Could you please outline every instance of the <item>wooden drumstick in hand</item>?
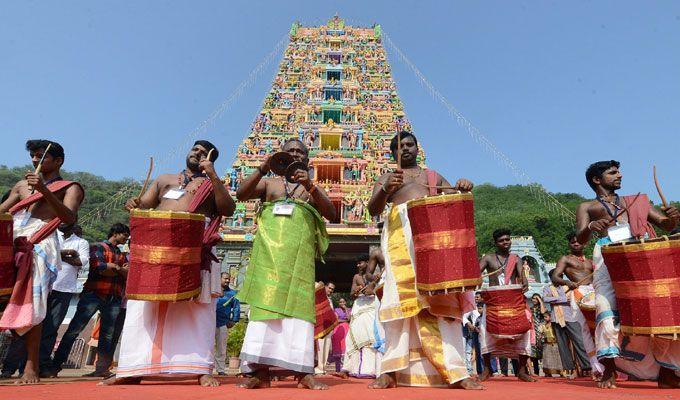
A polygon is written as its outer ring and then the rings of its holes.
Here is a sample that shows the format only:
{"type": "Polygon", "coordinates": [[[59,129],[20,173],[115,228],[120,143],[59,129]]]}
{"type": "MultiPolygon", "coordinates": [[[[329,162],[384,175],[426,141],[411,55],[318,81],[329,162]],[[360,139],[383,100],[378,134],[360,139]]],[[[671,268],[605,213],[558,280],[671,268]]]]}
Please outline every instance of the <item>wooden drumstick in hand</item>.
{"type": "MultiPolygon", "coordinates": [[[[41,170],[42,164],[46,155],[50,149],[52,144],[53,143],[49,143],[46,148],[35,170],[35,175],[39,175],[41,170]]],[[[34,194],[35,190],[35,188],[32,188],[31,190],[31,194],[34,194]]]]}
{"type": "Polygon", "coordinates": [[[154,161],[153,157],[150,157],[150,162],[146,177],[146,178],[138,196],[137,195],[137,200],[140,200],[142,196],[145,192],[148,186],[149,181],[153,170],[154,165],[154,161]]]}
{"type": "Polygon", "coordinates": [[[663,204],[664,208],[668,208],[668,203],[661,189],[657,176],[656,170],[656,166],[654,164],[653,169],[653,175],[656,188],[659,195],[663,204]]]}

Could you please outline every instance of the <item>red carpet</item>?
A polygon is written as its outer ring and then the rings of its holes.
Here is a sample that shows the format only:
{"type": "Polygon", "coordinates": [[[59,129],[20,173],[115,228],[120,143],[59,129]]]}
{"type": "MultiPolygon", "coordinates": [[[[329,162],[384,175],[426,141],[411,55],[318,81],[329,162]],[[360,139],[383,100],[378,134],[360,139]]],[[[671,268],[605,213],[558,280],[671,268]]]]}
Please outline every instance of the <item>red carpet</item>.
{"type": "Polygon", "coordinates": [[[513,378],[495,378],[486,384],[487,389],[483,391],[472,391],[402,387],[394,389],[380,391],[367,389],[368,380],[330,378],[320,379],[330,386],[330,390],[322,392],[298,389],[292,380],[278,382],[270,389],[247,390],[234,387],[242,378],[221,378],[222,386],[217,388],[203,388],[196,385],[194,381],[168,382],[147,382],[137,386],[102,387],[93,382],[48,383],[29,387],[0,386],[0,399],[15,400],[73,400],[90,399],[105,400],[132,399],[155,400],[226,400],[295,399],[354,400],[369,397],[372,399],[400,400],[451,399],[520,400],[541,399],[549,400],[558,399],[584,400],[617,399],[645,400],[650,399],[680,399],[680,390],[658,390],[654,382],[622,382],[619,389],[605,390],[597,389],[593,381],[587,380],[568,381],[563,379],[546,378],[536,383],[522,383],[513,378]]]}

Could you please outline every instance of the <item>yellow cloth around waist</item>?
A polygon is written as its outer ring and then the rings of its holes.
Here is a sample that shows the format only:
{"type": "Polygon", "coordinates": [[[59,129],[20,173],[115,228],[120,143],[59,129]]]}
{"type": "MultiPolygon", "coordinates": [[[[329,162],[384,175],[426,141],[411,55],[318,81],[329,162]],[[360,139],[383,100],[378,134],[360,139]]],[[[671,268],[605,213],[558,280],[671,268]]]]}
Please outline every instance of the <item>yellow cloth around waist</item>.
{"type": "Polygon", "coordinates": [[[201,247],[176,247],[162,246],[140,245],[130,245],[130,256],[132,261],[153,264],[186,265],[192,265],[201,262],[201,247]]]}

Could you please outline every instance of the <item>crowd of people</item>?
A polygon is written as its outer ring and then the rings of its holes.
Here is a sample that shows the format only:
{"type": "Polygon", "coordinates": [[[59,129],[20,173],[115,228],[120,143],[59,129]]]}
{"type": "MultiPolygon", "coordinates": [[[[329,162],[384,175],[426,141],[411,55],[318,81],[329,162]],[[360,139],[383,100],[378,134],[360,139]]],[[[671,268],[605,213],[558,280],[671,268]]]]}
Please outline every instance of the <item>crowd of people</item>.
{"type": "MultiPolygon", "coordinates": [[[[441,387],[480,390],[496,371],[514,373],[521,382],[536,382],[541,367],[545,375],[596,375],[599,387],[614,388],[620,371],[635,379],[655,379],[661,388],[680,388],[680,342],[664,336],[627,335],[620,331],[615,294],[621,288],[612,284],[600,249],[615,241],[656,236],[653,226],[671,232],[680,220],[680,212],[673,205],[655,209],[646,197],[619,197],[622,176],[617,161],[594,162],[586,171],[586,180],[598,198],[579,205],[575,232],[566,238],[567,253],[550,273],[551,284],[528,300],[529,280],[519,256],[511,252],[511,231],[501,228],[493,232],[494,252],[481,256],[478,271],[489,279],[483,290],[418,290],[413,250],[414,238],[408,203],[440,194],[469,193],[474,185],[464,177],[452,184],[435,171],[418,166],[418,141],[411,132],[402,131],[390,141],[390,151],[400,167],[377,178],[367,209],[371,216],[383,216],[380,246],[359,257],[348,298],[340,298],[332,311],[328,305],[335,286],[326,282],[324,296],[316,296],[315,265],[330,246],[325,220],[334,220],[336,209],[325,190],[309,177],[307,146],[298,138],[287,139],[280,148],[294,159],[296,168],[285,177],[272,175],[268,156],[236,189],[236,199],[261,201],[249,267],[238,295],[228,288],[229,277],[222,274],[214,250],[216,233],[222,217],[232,216],[237,205],[212,165],[220,154],[212,143],[199,139],[188,152],[184,170],[158,176],[139,197],[129,199],[124,206],[133,213],[149,209],[190,220],[199,214],[206,227],[200,246],[200,289],[187,300],[174,302],[130,297],[129,259],[166,259],[181,263],[182,254],[155,254],[132,242],[128,259],[119,247],[129,240],[130,230],[125,224],[113,225],[105,241],[89,246],[88,254],[78,252],[81,243],[68,244],[85,192],[80,184],[62,179],[59,172],[65,158],[63,148],[54,141],[29,141],[26,145],[37,171],[27,173],[0,205],[0,212],[13,214],[16,277],[10,298],[0,318],[0,328],[10,330],[26,347],[26,361],[20,383],[38,383],[40,376],[58,375],[73,342],[97,310],[101,317],[97,368],[91,375],[103,377],[102,385],[139,384],[147,375],[195,376],[201,386],[218,386],[212,370],[224,373],[224,342],[229,329],[238,319],[239,301],[248,304],[248,321],[240,353],[240,370],[246,378],[239,386],[248,389],[271,387],[271,381],[293,375],[301,388],[321,390],[329,387],[318,379],[330,361],[339,377],[371,378],[369,389],[387,389],[399,386],[441,387]],[[89,273],[74,316],[51,358],[55,327],[73,286],[70,277],[54,288],[65,263],[77,270],[87,258],[89,273]],[[583,249],[595,232],[600,236],[592,260],[586,258],[583,249]],[[117,340],[121,342],[115,375],[108,372],[117,340]],[[64,228],[63,240],[55,232],[60,225],[64,228]]],[[[431,242],[438,247],[454,246],[435,237],[431,242]]],[[[166,231],[169,237],[183,232],[166,231]]]]}

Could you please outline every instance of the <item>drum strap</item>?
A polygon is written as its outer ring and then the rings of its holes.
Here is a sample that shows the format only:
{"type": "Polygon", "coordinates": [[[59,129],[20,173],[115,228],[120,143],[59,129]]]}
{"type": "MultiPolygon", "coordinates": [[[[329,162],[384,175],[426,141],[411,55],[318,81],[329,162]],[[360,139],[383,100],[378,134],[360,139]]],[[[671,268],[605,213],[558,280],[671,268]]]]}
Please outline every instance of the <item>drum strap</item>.
{"type": "Polygon", "coordinates": [[[430,169],[426,169],[427,180],[428,182],[429,195],[432,196],[437,195],[437,175],[436,171],[430,169]]]}

